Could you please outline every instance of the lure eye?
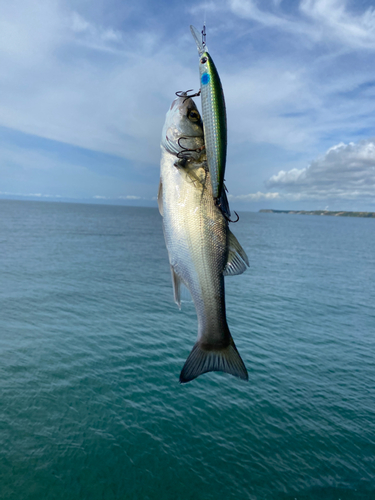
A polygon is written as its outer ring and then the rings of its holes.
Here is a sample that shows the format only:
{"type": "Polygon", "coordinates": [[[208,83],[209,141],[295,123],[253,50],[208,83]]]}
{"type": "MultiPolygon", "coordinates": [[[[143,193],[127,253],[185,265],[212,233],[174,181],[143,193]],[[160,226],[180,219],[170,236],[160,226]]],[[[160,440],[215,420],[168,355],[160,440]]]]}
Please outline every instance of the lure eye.
{"type": "Polygon", "coordinates": [[[202,57],[200,61],[202,64],[206,63],[207,61],[207,57],[202,57]]]}

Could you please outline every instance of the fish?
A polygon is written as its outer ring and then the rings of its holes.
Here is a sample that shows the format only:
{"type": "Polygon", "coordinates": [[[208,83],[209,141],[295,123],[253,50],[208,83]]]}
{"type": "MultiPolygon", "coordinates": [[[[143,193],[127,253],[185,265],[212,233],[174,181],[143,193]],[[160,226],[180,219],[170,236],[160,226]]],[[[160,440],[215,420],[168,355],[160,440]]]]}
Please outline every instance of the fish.
{"type": "MultiPolygon", "coordinates": [[[[210,174],[213,196],[219,206],[220,204],[220,199],[223,190],[227,151],[227,124],[226,109],[224,95],[219,75],[215,65],[207,49],[205,42],[200,40],[200,34],[194,26],[189,27],[196,43],[199,55],[200,90],[202,109],[202,113],[207,161],[210,174]]],[[[205,37],[205,28],[202,33],[205,37]]]]}
{"type": "Polygon", "coordinates": [[[220,209],[214,202],[205,148],[202,119],[194,101],[184,93],[180,93],[178,98],[174,100],[166,116],[161,143],[161,166],[158,199],[159,211],[163,218],[163,228],[172,277],[174,300],[181,309],[181,289],[185,286],[190,293],[195,306],[198,322],[198,333],[197,340],[181,371],[179,383],[186,383],[207,372],[214,371],[222,371],[248,381],[248,372],[238,352],[228,327],[226,316],[224,276],[242,274],[249,264],[247,256],[237,239],[229,229],[227,220],[220,209]]]}

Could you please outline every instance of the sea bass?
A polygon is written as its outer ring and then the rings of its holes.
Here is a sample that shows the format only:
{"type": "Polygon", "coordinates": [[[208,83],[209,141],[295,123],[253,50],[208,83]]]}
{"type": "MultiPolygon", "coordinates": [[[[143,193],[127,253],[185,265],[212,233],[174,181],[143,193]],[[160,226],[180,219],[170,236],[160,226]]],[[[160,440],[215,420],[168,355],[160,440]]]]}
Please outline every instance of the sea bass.
{"type": "Polygon", "coordinates": [[[180,308],[181,300],[181,284],[185,285],[190,292],[196,309],[198,320],[198,338],[180,374],[180,383],[189,382],[201,374],[211,371],[222,371],[247,380],[249,375],[235,345],[226,322],[224,276],[241,274],[249,264],[246,254],[228,227],[228,222],[214,202],[205,152],[202,121],[193,99],[183,96],[175,99],[167,113],[161,141],[161,177],[158,196],[159,211],[163,217],[164,234],[171,268],[175,302],[180,308]]]}
{"type": "MultiPolygon", "coordinates": [[[[218,72],[212,59],[208,52],[204,41],[200,39],[200,34],[194,26],[190,26],[191,32],[197,45],[199,57],[200,86],[205,143],[209,171],[211,179],[212,191],[213,196],[217,204],[220,204],[219,199],[222,195],[226,163],[227,145],[227,130],[226,109],[223,91],[218,72]]],[[[201,33],[205,36],[205,30],[201,33]]]]}

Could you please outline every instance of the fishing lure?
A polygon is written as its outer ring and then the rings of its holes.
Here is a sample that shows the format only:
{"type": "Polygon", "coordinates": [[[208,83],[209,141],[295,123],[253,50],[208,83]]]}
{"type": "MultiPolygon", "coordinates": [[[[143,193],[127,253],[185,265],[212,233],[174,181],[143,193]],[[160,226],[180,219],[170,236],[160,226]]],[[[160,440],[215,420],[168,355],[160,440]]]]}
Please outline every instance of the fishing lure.
{"type": "Polygon", "coordinates": [[[224,177],[226,164],[227,144],[227,125],[225,101],[222,87],[218,72],[212,59],[207,50],[205,38],[206,40],[205,25],[203,28],[201,40],[200,39],[200,34],[195,27],[190,26],[191,32],[197,45],[199,56],[200,88],[202,107],[202,114],[207,162],[211,180],[213,196],[216,204],[220,206],[224,187],[224,177]]]}

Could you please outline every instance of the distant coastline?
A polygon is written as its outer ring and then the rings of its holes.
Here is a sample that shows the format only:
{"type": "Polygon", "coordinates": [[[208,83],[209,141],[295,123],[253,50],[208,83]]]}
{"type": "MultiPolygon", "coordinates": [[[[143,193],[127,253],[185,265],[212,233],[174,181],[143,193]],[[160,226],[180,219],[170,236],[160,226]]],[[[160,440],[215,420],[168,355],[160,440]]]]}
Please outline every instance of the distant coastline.
{"type": "Polygon", "coordinates": [[[262,209],[258,212],[265,213],[272,213],[291,214],[314,215],[332,216],[347,217],[358,217],[375,218],[375,212],[361,212],[339,211],[315,210],[311,211],[299,210],[301,211],[295,210],[280,210],[266,209],[262,209]]]}

